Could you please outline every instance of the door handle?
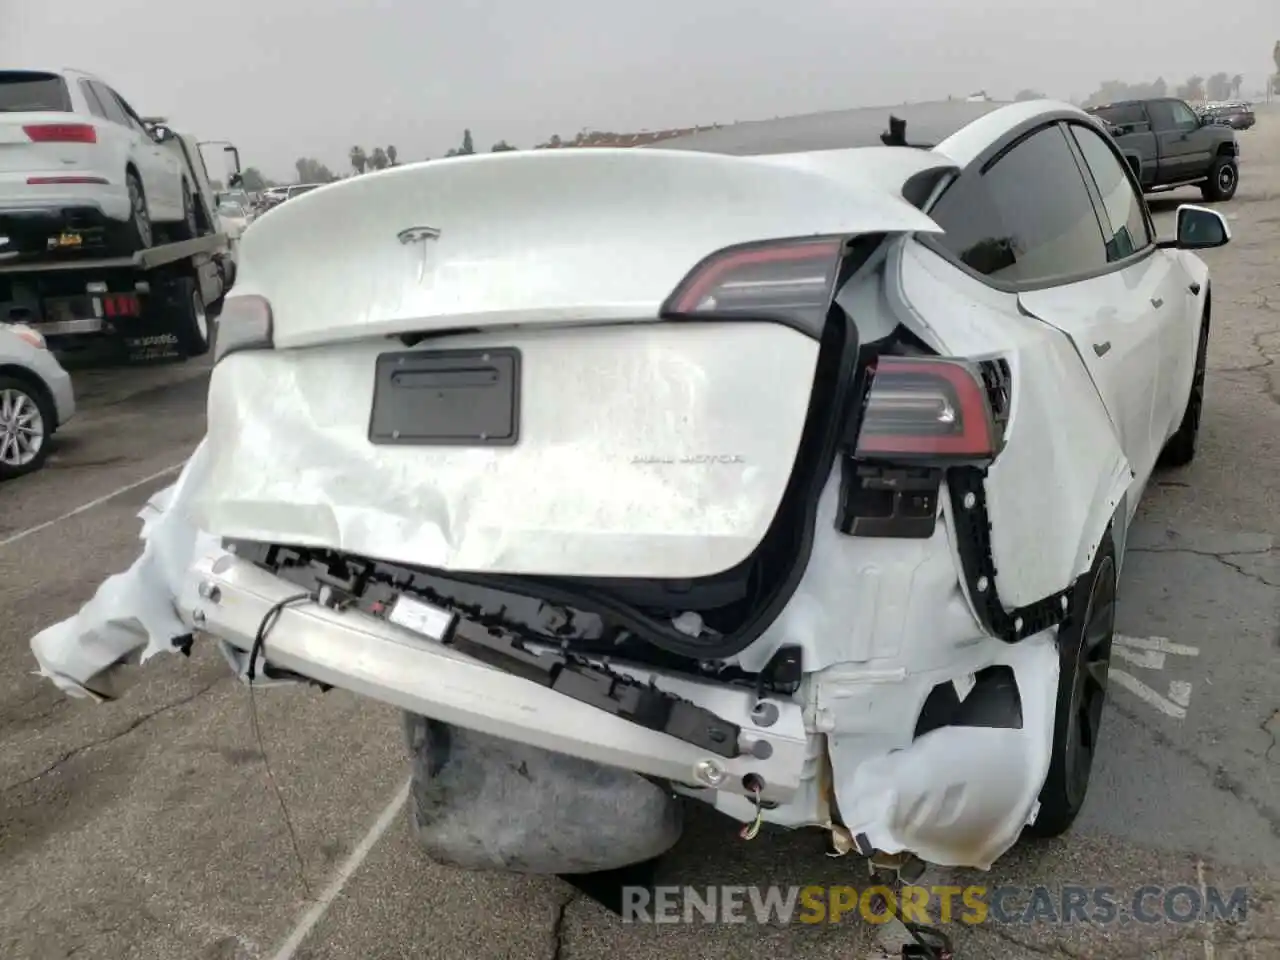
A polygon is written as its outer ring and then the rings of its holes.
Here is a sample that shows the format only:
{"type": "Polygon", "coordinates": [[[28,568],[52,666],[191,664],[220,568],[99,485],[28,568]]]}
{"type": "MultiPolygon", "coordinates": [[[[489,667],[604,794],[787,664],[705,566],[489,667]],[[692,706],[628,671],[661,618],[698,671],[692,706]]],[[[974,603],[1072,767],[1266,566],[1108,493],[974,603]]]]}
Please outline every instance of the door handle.
{"type": "Polygon", "coordinates": [[[1158,297],[1153,297],[1150,302],[1154,308],[1160,308],[1163,304],[1163,299],[1158,297]]]}
{"type": "Polygon", "coordinates": [[[1197,282],[1192,282],[1189,287],[1190,292],[1194,295],[1198,295],[1201,290],[1201,285],[1197,282]]]}
{"type": "Polygon", "coordinates": [[[1111,348],[1111,343],[1107,340],[1106,342],[1093,344],[1093,349],[1096,355],[1100,358],[1104,356],[1111,348]]]}

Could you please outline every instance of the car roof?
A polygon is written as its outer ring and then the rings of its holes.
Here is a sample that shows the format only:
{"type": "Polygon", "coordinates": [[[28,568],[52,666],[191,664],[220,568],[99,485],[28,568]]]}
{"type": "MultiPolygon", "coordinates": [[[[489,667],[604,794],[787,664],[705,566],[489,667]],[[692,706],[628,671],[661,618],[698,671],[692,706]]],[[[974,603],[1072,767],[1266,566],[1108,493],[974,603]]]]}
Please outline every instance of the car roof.
{"type": "Polygon", "coordinates": [[[933,147],[976,120],[1008,105],[1002,102],[953,100],[850,109],[759,121],[746,121],[656,142],[641,148],[680,149],[742,156],[806,152],[886,145],[882,135],[888,133],[890,116],[905,121],[905,138],[910,145],[933,147]]]}

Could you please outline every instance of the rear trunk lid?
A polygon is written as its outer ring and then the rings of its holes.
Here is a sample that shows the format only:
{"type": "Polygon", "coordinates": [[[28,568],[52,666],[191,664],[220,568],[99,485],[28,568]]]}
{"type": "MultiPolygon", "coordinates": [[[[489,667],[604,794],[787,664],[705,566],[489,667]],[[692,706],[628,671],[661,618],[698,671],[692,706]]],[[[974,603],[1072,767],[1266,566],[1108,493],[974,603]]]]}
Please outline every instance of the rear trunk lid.
{"type": "MultiPolygon", "coordinates": [[[[790,237],[902,231],[939,232],[936,224],[908,202],[859,176],[856,157],[839,170],[790,167],[761,159],[661,150],[585,149],[534,151],[444,160],[393,169],[324,187],[280,205],[245,238],[239,290],[264,295],[272,303],[277,346],[287,347],[403,332],[522,323],[590,323],[652,319],[664,299],[702,258],[733,244],[790,237]]],[[[938,165],[925,151],[904,151],[904,178],[921,165],[938,165]]]]}
{"type": "MultiPolygon", "coordinates": [[[[242,239],[237,293],[264,296],[271,304],[276,349],[235,352],[215,365],[207,406],[211,468],[196,500],[201,528],[229,538],[320,547],[442,570],[543,577],[693,580],[736,570],[787,520],[791,550],[830,470],[830,429],[856,367],[857,336],[845,314],[818,309],[810,326],[732,314],[659,321],[660,307],[703,259],[727,247],[771,240],[940,230],[928,217],[889,190],[860,181],[856,160],[812,168],[688,152],[602,150],[554,151],[443,161],[385,172],[319,189],[260,218],[242,239]],[[435,334],[410,350],[387,335],[435,334]]],[[[938,162],[925,151],[904,151],[904,177],[938,162]]],[[[737,570],[731,591],[759,577],[737,570]]]]}
{"type": "Polygon", "coordinates": [[[58,174],[84,166],[92,155],[92,145],[84,142],[83,132],[67,135],[67,128],[82,128],[90,122],[75,115],[65,80],[56,74],[27,71],[0,71],[0,173],[58,174]],[[42,136],[32,130],[53,131],[53,136],[42,136]]]}

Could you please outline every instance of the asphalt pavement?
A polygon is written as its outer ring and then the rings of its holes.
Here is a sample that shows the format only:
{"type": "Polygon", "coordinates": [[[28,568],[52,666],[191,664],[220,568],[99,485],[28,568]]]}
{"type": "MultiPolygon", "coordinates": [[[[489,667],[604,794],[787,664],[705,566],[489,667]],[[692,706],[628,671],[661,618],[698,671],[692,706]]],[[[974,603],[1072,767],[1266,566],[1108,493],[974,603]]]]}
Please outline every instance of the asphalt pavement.
{"type": "MultiPolygon", "coordinates": [[[[431,864],[413,847],[403,809],[406,760],[396,711],[339,691],[271,690],[256,696],[263,743],[253,736],[250,699],[212,649],[197,647],[190,660],[165,655],[132,672],[133,688],[106,706],[70,700],[34,675],[27,641],[40,628],[74,613],[104,578],[129,566],[139,550],[137,513],[150,494],[170,482],[202,434],[207,362],[93,370],[75,373],[82,412],[61,437],[45,471],[0,488],[0,778],[0,958],[305,960],[492,957],[578,959],[683,957],[876,957],[883,930],[854,920],[818,926],[626,924],[559,881],[456,871],[431,864]]],[[[1028,888],[1105,885],[1124,898],[1145,886],[1250,889],[1247,917],[1236,922],[954,924],[958,960],[1023,960],[1044,956],[1226,960],[1280,957],[1280,561],[1280,167],[1280,115],[1264,115],[1257,129],[1241,135],[1246,156],[1238,197],[1221,207],[1235,232],[1232,246],[1205,254],[1213,270],[1215,317],[1199,455],[1191,468],[1157,474],[1124,565],[1113,689],[1089,802],[1074,832],[1059,841],[1018,846],[989,872],[930,873],[926,882],[1028,888]]],[[[678,884],[865,884],[865,866],[852,859],[825,859],[817,836],[767,831],[750,844],[737,839],[736,824],[694,809],[689,831],[663,868],[663,882],[678,884]]],[[[1151,201],[1165,233],[1177,202],[1199,202],[1198,192],[1184,191],[1151,201]]]]}

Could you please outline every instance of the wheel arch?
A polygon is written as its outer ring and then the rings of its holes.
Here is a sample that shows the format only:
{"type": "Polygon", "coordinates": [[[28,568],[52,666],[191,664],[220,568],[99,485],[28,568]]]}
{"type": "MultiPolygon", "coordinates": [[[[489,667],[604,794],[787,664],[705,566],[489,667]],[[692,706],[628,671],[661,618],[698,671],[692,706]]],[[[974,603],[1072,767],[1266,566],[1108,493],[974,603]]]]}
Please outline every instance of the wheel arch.
{"type": "Polygon", "coordinates": [[[57,409],[52,392],[45,381],[35,372],[24,366],[12,363],[0,363],[0,377],[9,377],[28,385],[38,396],[38,400],[42,402],[53,415],[48,433],[52,434],[57,428],[57,409]]]}

